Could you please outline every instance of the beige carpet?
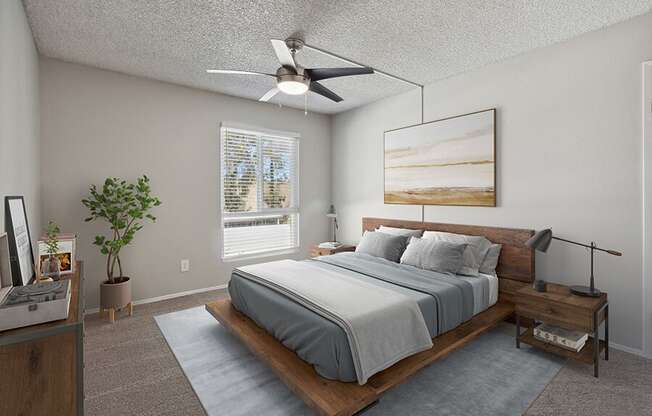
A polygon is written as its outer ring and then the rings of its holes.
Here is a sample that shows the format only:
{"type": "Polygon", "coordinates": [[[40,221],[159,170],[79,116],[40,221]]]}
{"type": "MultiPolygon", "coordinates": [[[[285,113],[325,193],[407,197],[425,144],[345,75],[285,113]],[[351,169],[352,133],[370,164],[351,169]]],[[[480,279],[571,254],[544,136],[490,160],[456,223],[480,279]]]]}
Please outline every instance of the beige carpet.
{"type": "Polygon", "coordinates": [[[609,361],[600,360],[600,376],[597,380],[593,375],[593,367],[574,361],[569,361],[528,409],[526,415],[531,416],[538,415],[575,415],[608,416],[615,415],[638,416],[652,415],[652,361],[635,355],[619,351],[611,348],[609,361]]]}
{"type": "MultiPolygon", "coordinates": [[[[153,318],[156,315],[200,305],[217,298],[225,297],[225,291],[214,291],[135,307],[132,318],[120,316],[114,325],[101,321],[96,314],[86,317],[85,356],[85,375],[86,415],[205,415],[204,411],[168,347],[153,318]]],[[[652,415],[652,361],[612,349],[610,362],[601,362],[601,377],[596,380],[592,375],[592,367],[571,361],[563,368],[529,409],[526,415],[652,415]]]]}
{"type": "Polygon", "coordinates": [[[134,316],[130,318],[120,314],[114,325],[100,320],[97,314],[87,316],[85,322],[85,377],[86,415],[182,415],[186,416],[205,415],[201,405],[154,321],[153,316],[164,313],[200,305],[217,298],[225,296],[223,291],[217,291],[183,297],[134,307],[134,316]]]}

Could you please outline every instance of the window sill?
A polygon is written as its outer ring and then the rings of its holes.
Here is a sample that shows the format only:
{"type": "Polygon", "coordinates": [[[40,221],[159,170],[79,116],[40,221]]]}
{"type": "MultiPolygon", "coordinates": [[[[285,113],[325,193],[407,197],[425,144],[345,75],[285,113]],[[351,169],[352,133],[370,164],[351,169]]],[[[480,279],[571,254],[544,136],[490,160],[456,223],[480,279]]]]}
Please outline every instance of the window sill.
{"type": "Polygon", "coordinates": [[[225,258],[222,258],[222,262],[227,263],[231,263],[249,260],[270,257],[292,254],[300,253],[300,247],[295,247],[297,248],[279,250],[262,252],[260,253],[230,256],[225,258]]]}

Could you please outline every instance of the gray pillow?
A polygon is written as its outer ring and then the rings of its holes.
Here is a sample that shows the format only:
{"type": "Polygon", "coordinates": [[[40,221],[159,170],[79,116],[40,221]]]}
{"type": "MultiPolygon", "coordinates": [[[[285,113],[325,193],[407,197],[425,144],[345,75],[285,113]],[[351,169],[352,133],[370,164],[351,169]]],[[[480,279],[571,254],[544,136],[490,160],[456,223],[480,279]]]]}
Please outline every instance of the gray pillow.
{"type": "Polygon", "coordinates": [[[356,248],[356,252],[368,254],[376,257],[380,257],[394,262],[398,262],[406,246],[409,237],[401,236],[396,236],[384,233],[365,231],[361,239],[356,248]]]}
{"type": "Polygon", "coordinates": [[[485,274],[494,274],[497,266],[498,261],[502,246],[501,244],[492,244],[489,249],[479,269],[479,272],[485,274]]]}
{"type": "Polygon", "coordinates": [[[388,234],[409,237],[421,237],[423,233],[423,230],[406,229],[404,228],[389,227],[381,225],[376,231],[388,234]]]}
{"type": "Polygon", "coordinates": [[[465,243],[460,244],[434,239],[424,239],[412,237],[409,244],[401,257],[400,263],[409,265],[424,269],[445,273],[457,274],[463,263],[463,256],[464,252],[467,247],[465,243]]]}
{"type": "Polygon", "coordinates": [[[458,244],[468,244],[465,251],[463,264],[457,274],[472,276],[478,276],[479,269],[484,258],[488,250],[492,243],[483,236],[472,236],[436,231],[425,231],[423,235],[423,239],[433,239],[450,242],[458,244]]]}

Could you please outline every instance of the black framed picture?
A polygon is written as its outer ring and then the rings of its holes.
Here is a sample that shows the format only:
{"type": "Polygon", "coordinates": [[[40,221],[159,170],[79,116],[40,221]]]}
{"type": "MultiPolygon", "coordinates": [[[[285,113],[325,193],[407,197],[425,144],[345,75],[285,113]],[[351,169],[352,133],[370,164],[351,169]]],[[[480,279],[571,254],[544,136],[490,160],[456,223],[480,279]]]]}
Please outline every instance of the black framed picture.
{"type": "Polygon", "coordinates": [[[5,224],[6,230],[9,240],[9,253],[14,286],[26,285],[32,282],[35,277],[34,258],[26,211],[24,200],[23,196],[7,196],[5,199],[5,224]]]}

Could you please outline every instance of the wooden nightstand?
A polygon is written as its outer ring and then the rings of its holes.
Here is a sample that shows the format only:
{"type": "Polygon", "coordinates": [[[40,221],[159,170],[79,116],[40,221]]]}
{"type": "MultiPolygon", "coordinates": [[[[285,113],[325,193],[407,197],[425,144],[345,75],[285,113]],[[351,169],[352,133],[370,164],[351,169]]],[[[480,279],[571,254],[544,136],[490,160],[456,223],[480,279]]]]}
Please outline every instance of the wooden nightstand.
{"type": "Polygon", "coordinates": [[[609,330],[608,311],[609,307],[606,293],[602,293],[600,297],[595,298],[578,296],[571,294],[567,286],[547,283],[547,292],[539,292],[528,286],[517,291],[514,297],[516,322],[516,347],[520,349],[520,342],[566,357],[594,365],[594,376],[598,378],[600,353],[604,348],[605,360],[608,360],[609,346],[609,330]],[[592,334],[581,351],[575,352],[541,341],[534,337],[533,328],[528,328],[526,332],[521,333],[520,324],[520,317],[525,317],[572,330],[580,330],[592,334]],[[599,327],[603,321],[605,325],[605,341],[599,340],[599,327]]]}
{"type": "Polygon", "coordinates": [[[311,257],[323,256],[330,255],[342,252],[350,252],[355,251],[355,246],[343,244],[335,248],[321,248],[316,245],[312,247],[310,253],[311,257]]]}

